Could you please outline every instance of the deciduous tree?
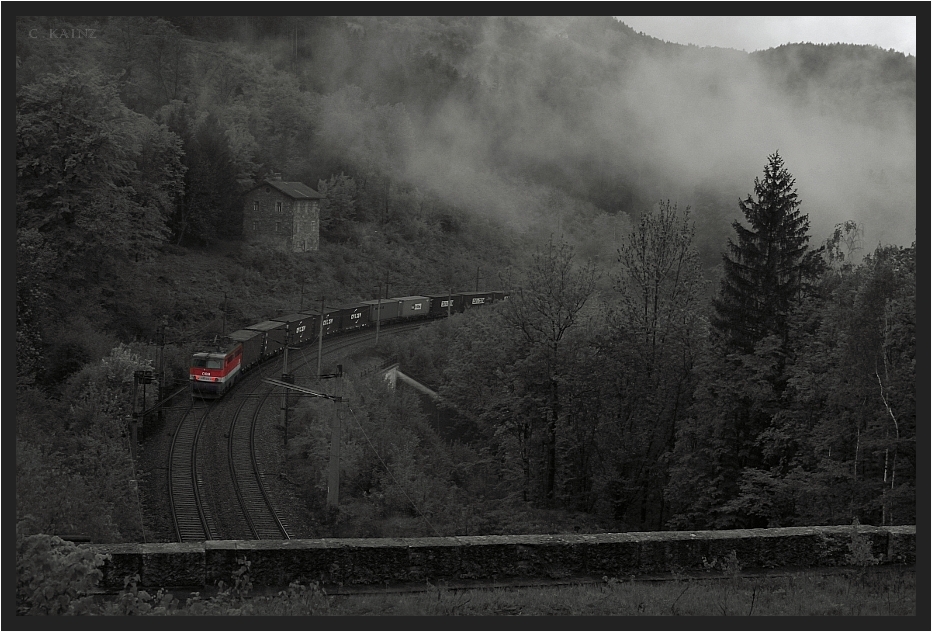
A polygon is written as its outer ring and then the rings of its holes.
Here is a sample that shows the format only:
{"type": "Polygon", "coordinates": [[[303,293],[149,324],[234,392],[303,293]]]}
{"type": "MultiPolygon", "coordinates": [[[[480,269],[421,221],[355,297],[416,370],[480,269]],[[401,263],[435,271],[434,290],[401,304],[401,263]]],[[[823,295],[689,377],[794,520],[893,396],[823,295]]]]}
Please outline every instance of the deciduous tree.
{"type": "Polygon", "coordinates": [[[660,465],[663,455],[672,450],[677,422],[683,418],[693,385],[693,362],[705,336],[705,322],[701,315],[701,299],[704,283],[693,241],[694,229],[688,210],[681,214],[674,203],[665,201],[652,211],[643,214],[637,227],[624,240],[618,252],[619,272],[615,282],[614,308],[603,343],[603,372],[614,376],[606,384],[603,399],[613,403],[611,416],[604,423],[602,452],[610,456],[604,483],[607,487],[616,515],[643,524],[650,520],[656,527],[662,519],[663,506],[662,495],[666,474],[660,465]],[[619,388],[613,381],[623,378],[624,386],[619,388]]]}
{"type": "Polygon", "coordinates": [[[66,69],[47,75],[22,89],[17,99],[17,231],[34,229],[49,239],[58,255],[58,269],[79,277],[83,272],[96,277],[106,265],[128,256],[144,256],[164,239],[166,232],[166,213],[172,209],[172,193],[179,190],[182,173],[178,138],[145,117],[128,110],[119,99],[115,85],[98,72],[66,69]]]}
{"type": "Polygon", "coordinates": [[[320,194],[327,197],[322,206],[320,224],[324,232],[333,238],[338,239],[347,235],[349,227],[356,218],[357,191],[355,181],[341,172],[339,175],[333,175],[327,180],[319,180],[317,189],[320,194]]]}
{"type": "Polygon", "coordinates": [[[579,321],[582,310],[594,290],[597,278],[596,270],[591,263],[576,266],[572,247],[565,243],[555,244],[552,238],[547,245],[534,253],[523,284],[504,305],[504,321],[520,336],[526,349],[525,358],[533,358],[543,367],[542,382],[534,386],[542,391],[539,395],[546,404],[539,411],[547,442],[547,458],[544,493],[547,499],[553,499],[555,487],[557,440],[557,422],[562,413],[560,382],[567,366],[563,344],[565,336],[579,321]]]}

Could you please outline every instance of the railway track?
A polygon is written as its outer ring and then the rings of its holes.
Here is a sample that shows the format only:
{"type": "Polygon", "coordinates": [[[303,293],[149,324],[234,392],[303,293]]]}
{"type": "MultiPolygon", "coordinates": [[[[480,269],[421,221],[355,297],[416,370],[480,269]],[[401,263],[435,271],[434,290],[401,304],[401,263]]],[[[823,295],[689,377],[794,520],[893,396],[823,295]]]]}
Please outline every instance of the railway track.
{"type": "Polygon", "coordinates": [[[287,528],[276,512],[262,481],[262,474],[257,462],[255,446],[255,435],[259,417],[262,407],[273,391],[269,390],[259,398],[249,421],[245,423],[243,412],[248,400],[244,400],[237,410],[230,427],[228,445],[230,473],[238,500],[253,537],[260,540],[269,539],[291,539],[287,528]]]}
{"type": "MultiPolygon", "coordinates": [[[[255,539],[291,539],[288,527],[277,511],[263,480],[263,473],[257,458],[256,439],[263,408],[272,394],[282,395],[281,391],[262,382],[262,378],[281,372],[284,361],[280,358],[251,372],[223,399],[216,402],[193,401],[182,417],[173,436],[169,458],[169,495],[176,540],[180,542],[192,542],[243,537],[244,529],[233,525],[248,525],[248,533],[255,539]],[[203,476],[220,477],[217,457],[211,455],[210,445],[198,446],[209,415],[219,417],[227,407],[222,404],[231,401],[232,396],[242,396],[242,401],[232,415],[226,432],[227,442],[226,459],[230,480],[222,484],[214,479],[205,487],[203,476]],[[221,492],[209,493],[205,488],[232,488],[239,511],[237,516],[226,515],[233,507],[233,501],[221,492]],[[224,519],[218,522],[211,517],[211,508],[216,508],[224,519]],[[244,414],[249,402],[256,403],[251,415],[244,414]],[[198,468],[198,455],[204,461],[204,467],[198,468]],[[249,384],[252,392],[242,393],[249,384]],[[212,467],[209,475],[203,471],[212,467]]],[[[320,358],[330,360],[342,357],[351,349],[370,345],[375,339],[375,331],[362,331],[329,339],[320,358]]],[[[317,349],[312,344],[300,349],[288,370],[293,374],[310,372],[315,375],[318,361],[317,349]]],[[[382,335],[396,335],[423,327],[428,322],[416,322],[397,325],[382,330],[382,335]]]]}
{"type": "Polygon", "coordinates": [[[169,456],[170,468],[169,479],[169,495],[176,538],[180,542],[192,542],[212,539],[212,532],[206,510],[201,500],[200,487],[201,481],[198,474],[197,461],[197,447],[198,439],[211,410],[210,405],[192,403],[184,413],[174,433],[169,456]]]}

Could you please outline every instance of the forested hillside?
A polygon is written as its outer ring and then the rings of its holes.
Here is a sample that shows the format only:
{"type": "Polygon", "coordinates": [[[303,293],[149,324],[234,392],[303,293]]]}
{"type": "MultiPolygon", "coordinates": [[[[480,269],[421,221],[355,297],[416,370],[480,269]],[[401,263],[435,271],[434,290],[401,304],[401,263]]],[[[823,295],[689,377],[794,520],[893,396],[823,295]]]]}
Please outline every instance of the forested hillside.
{"type": "MultiPolygon", "coordinates": [[[[632,529],[688,528],[915,521],[915,383],[916,59],[870,46],[794,44],[756,53],[670,44],[638,33],[610,17],[42,17],[16,18],[17,518],[29,531],[84,531],[101,540],[135,540],[142,531],[134,491],[121,483],[131,469],[125,434],[134,370],[152,367],[160,348],[169,382],[183,381],[192,348],[239,325],[316,304],[373,298],[380,288],[393,296],[498,287],[515,290],[514,300],[480,317],[461,318],[392,351],[433,370],[415,376],[437,389],[460,414],[459,451],[420,461],[409,446],[443,444],[424,427],[391,457],[424,486],[438,513],[452,503],[462,516],[480,494],[485,511],[532,507],[609,517],[632,529]],[[295,253],[242,240],[242,194],[274,172],[324,194],[319,252],[295,253]]],[[[357,492],[397,499],[390,482],[359,466],[357,492]]],[[[406,419],[393,417],[384,437],[397,436],[406,419]]],[[[314,485],[322,484],[313,463],[299,467],[314,485]]]]}

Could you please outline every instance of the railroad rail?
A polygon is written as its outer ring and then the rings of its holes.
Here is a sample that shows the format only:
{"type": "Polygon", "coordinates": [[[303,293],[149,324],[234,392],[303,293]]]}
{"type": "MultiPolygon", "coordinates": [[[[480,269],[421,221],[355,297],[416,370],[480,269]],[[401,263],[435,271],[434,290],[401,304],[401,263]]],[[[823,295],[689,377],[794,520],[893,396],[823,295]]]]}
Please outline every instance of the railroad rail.
{"type": "Polygon", "coordinates": [[[174,433],[169,456],[170,470],[168,480],[172,517],[176,536],[179,542],[194,542],[212,539],[212,534],[205,509],[201,501],[200,484],[197,468],[197,447],[198,439],[211,410],[210,405],[197,406],[193,403],[184,413],[174,433]]]}
{"type": "MultiPolygon", "coordinates": [[[[251,538],[277,540],[292,538],[287,525],[276,509],[263,481],[263,473],[256,457],[256,440],[262,409],[271,395],[281,393],[279,388],[269,386],[262,381],[264,374],[280,372],[283,360],[279,359],[252,372],[223,399],[208,403],[192,403],[184,413],[174,433],[169,458],[169,493],[175,536],[178,542],[195,542],[213,539],[227,539],[240,536],[226,531],[239,531],[239,528],[222,527],[221,523],[233,522],[247,525],[251,538]],[[234,414],[228,427],[227,464],[230,480],[243,519],[229,517],[219,521],[213,520],[208,506],[209,494],[204,492],[197,461],[199,450],[203,452],[207,446],[199,447],[199,440],[208,416],[223,409],[223,403],[239,396],[244,384],[258,379],[256,390],[246,395],[234,414]],[[257,402],[249,423],[243,423],[243,411],[248,401],[257,402]]],[[[371,331],[360,331],[333,338],[323,350],[322,357],[340,357],[353,347],[370,344],[377,334],[371,331]]],[[[315,370],[318,359],[316,351],[309,345],[294,357],[289,371],[294,374],[303,369],[315,370]]],[[[383,335],[405,333],[426,326],[426,322],[400,323],[384,330],[383,335]]],[[[231,507],[230,499],[221,501],[222,513],[231,507]]]]}
{"type": "Polygon", "coordinates": [[[242,414],[246,401],[245,399],[239,407],[230,425],[228,445],[230,473],[238,500],[252,535],[256,539],[290,539],[287,528],[277,513],[262,482],[262,474],[257,464],[255,445],[255,436],[257,424],[262,407],[273,391],[269,390],[258,401],[249,423],[243,423],[242,414]]]}

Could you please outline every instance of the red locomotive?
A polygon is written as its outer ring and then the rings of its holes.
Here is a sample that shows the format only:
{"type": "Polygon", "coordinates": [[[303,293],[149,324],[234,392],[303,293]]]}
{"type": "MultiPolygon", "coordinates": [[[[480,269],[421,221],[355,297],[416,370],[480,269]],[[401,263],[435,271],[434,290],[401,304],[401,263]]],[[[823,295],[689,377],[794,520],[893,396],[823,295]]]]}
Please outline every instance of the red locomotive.
{"type": "Polygon", "coordinates": [[[192,364],[189,370],[189,376],[192,383],[192,391],[195,396],[206,398],[219,398],[235,383],[242,371],[242,361],[243,347],[242,343],[235,343],[224,350],[212,352],[198,352],[193,355],[192,364]]]}

